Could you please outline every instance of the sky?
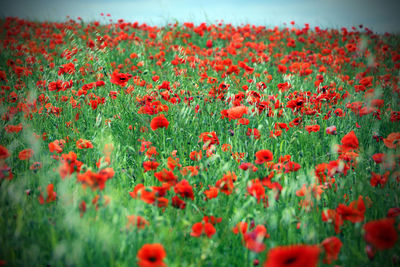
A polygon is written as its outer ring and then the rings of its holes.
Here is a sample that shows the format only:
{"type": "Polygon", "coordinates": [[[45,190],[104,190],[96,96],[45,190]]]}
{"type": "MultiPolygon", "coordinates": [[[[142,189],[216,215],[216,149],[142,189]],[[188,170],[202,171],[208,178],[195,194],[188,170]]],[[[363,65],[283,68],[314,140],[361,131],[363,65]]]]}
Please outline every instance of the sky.
{"type": "Polygon", "coordinates": [[[293,20],[296,22],[297,27],[302,27],[306,23],[324,28],[336,28],[356,26],[361,24],[379,33],[390,32],[400,33],[400,0],[229,0],[199,0],[195,1],[189,0],[88,0],[84,1],[74,0],[0,0],[0,17],[14,16],[32,20],[65,21],[67,16],[75,19],[80,16],[84,21],[96,20],[107,23],[110,18],[114,21],[121,19],[130,22],[144,23],[161,26],[175,21],[201,23],[201,22],[214,23],[221,21],[235,25],[245,24],[264,25],[270,27],[283,26],[293,20]],[[101,17],[100,13],[111,14],[111,17],[101,17]]]}

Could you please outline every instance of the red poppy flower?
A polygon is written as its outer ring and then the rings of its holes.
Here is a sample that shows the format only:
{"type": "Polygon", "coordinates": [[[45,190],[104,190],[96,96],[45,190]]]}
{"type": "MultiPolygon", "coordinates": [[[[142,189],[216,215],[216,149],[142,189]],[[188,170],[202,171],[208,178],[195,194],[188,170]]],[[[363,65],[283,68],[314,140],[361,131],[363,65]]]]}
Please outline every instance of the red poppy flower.
{"type": "Polygon", "coordinates": [[[162,171],[153,174],[160,182],[165,182],[173,185],[176,184],[177,180],[177,176],[171,171],[168,170],[164,168],[162,171]]]}
{"type": "Polygon", "coordinates": [[[276,138],[282,135],[282,130],[277,129],[279,130],[270,131],[270,133],[269,137],[272,138],[276,138]]]}
{"type": "Polygon", "coordinates": [[[229,119],[233,119],[234,120],[242,118],[243,115],[248,113],[248,108],[245,106],[237,106],[235,107],[229,108],[227,112],[228,116],[229,119]]]}
{"type": "Polygon", "coordinates": [[[261,136],[259,130],[256,128],[253,129],[249,128],[248,129],[246,133],[247,136],[251,136],[253,134],[255,140],[256,138],[256,140],[261,138],[261,136]]]}
{"type": "Polygon", "coordinates": [[[257,158],[255,162],[257,164],[261,164],[265,162],[268,162],[273,160],[273,153],[269,150],[259,150],[259,151],[255,153],[256,158],[257,158]]]}
{"type": "Polygon", "coordinates": [[[177,196],[173,196],[175,197],[172,197],[172,206],[179,209],[185,209],[186,205],[186,202],[181,199],[177,196]]]}
{"type": "Polygon", "coordinates": [[[163,261],[166,256],[166,253],[163,246],[158,243],[154,243],[156,244],[147,244],[143,245],[141,249],[138,251],[137,256],[138,260],[138,265],[141,267],[163,267],[167,265],[163,262],[163,261]]]}
{"type": "Polygon", "coordinates": [[[279,197],[280,191],[282,191],[283,188],[282,185],[277,182],[273,182],[271,181],[274,176],[274,172],[272,172],[266,177],[262,178],[262,184],[268,188],[279,192],[278,193],[276,196],[279,197]]]}
{"type": "Polygon", "coordinates": [[[59,69],[58,74],[59,76],[65,73],[70,74],[74,74],[75,72],[75,65],[71,62],[60,66],[59,69]]]}
{"type": "Polygon", "coordinates": [[[287,67],[283,65],[278,65],[278,72],[281,73],[286,73],[287,69],[287,67]]]}
{"type": "Polygon", "coordinates": [[[196,152],[198,151],[192,151],[189,156],[192,161],[197,161],[201,160],[202,156],[202,151],[200,150],[201,151],[196,152]]]}
{"type": "Polygon", "coordinates": [[[224,144],[221,146],[221,150],[224,152],[229,151],[227,150],[231,151],[232,150],[232,146],[229,144],[224,144]]]}
{"type": "Polygon", "coordinates": [[[218,196],[218,192],[219,192],[217,187],[215,187],[209,186],[209,189],[204,191],[205,196],[206,194],[207,199],[217,198],[216,197],[218,196]]]}
{"type": "Polygon", "coordinates": [[[185,198],[189,198],[192,200],[194,200],[194,195],[192,186],[191,186],[187,180],[184,179],[175,185],[174,189],[175,193],[180,195],[181,197],[185,198]]]}
{"type": "Polygon", "coordinates": [[[56,196],[57,196],[56,192],[54,192],[54,186],[53,184],[49,184],[47,187],[47,197],[46,202],[48,203],[52,202],[56,200],[56,196]]]}
{"type": "Polygon", "coordinates": [[[390,218],[394,218],[400,215],[400,207],[395,207],[397,208],[390,208],[387,214],[387,217],[390,218]]]}
{"type": "Polygon", "coordinates": [[[375,99],[371,100],[371,103],[370,103],[372,107],[374,107],[379,108],[383,106],[385,101],[382,99],[375,99]]]}
{"type": "Polygon", "coordinates": [[[37,170],[42,168],[42,163],[40,162],[34,162],[30,167],[29,169],[32,170],[36,171],[37,170]]]}
{"type": "Polygon", "coordinates": [[[387,136],[388,137],[383,139],[385,146],[389,148],[394,149],[398,147],[400,147],[400,132],[394,132],[390,134],[387,136]]]}
{"type": "Polygon", "coordinates": [[[283,83],[281,83],[277,84],[277,88],[278,86],[279,91],[284,92],[289,90],[292,86],[292,85],[287,82],[283,83]]]}
{"type": "Polygon", "coordinates": [[[325,221],[330,222],[334,224],[334,229],[336,233],[340,233],[340,228],[343,224],[343,218],[335,211],[337,210],[329,209],[327,210],[322,212],[322,221],[325,221]]]}
{"type": "Polygon", "coordinates": [[[285,173],[296,172],[301,168],[300,164],[297,163],[292,161],[287,162],[284,166],[285,171],[284,171],[285,173]]]}
{"type": "Polygon", "coordinates": [[[334,112],[336,116],[340,117],[344,117],[346,113],[342,111],[344,110],[341,110],[343,109],[337,108],[334,112]]]}
{"type": "Polygon", "coordinates": [[[168,120],[165,118],[164,114],[160,114],[160,115],[153,118],[150,124],[151,129],[154,131],[159,128],[165,128],[167,129],[169,124],[168,120]]]}
{"type": "Polygon", "coordinates": [[[365,231],[364,237],[367,243],[371,244],[377,249],[381,250],[388,249],[392,248],[396,243],[398,239],[398,235],[394,225],[395,221],[393,218],[386,218],[374,221],[366,223],[363,227],[365,231]]]}
{"type": "Polygon", "coordinates": [[[4,127],[5,131],[8,133],[17,133],[21,131],[22,131],[23,127],[21,123],[17,125],[8,125],[4,127]]]}
{"type": "Polygon", "coordinates": [[[331,261],[337,260],[338,256],[339,253],[342,246],[342,243],[339,238],[338,238],[334,236],[332,237],[327,238],[320,244],[323,246],[325,253],[325,257],[323,261],[326,264],[330,264],[333,262],[331,261]]]}
{"type": "Polygon", "coordinates": [[[320,126],[318,125],[307,125],[306,127],[305,125],[305,130],[310,134],[312,132],[318,132],[320,130],[320,126]]]}
{"type": "Polygon", "coordinates": [[[265,200],[266,196],[265,193],[265,189],[259,179],[253,179],[249,184],[247,187],[247,191],[249,194],[257,199],[257,204],[258,202],[259,204],[260,200],[265,200]]]}
{"type": "Polygon", "coordinates": [[[144,172],[146,172],[152,170],[156,170],[158,168],[159,164],[158,162],[154,161],[145,161],[144,163],[143,161],[144,172]]]}
{"type": "Polygon", "coordinates": [[[9,152],[7,148],[1,145],[0,146],[0,159],[5,159],[9,157],[10,156],[9,152]]]}
{"type": "Polygon", "coordinates": [[[90,170],[88,170],[84,173],[78,173],[77,178],[77,180],[83,184],[83,187],[90,186],[93,191],[97,189],[102,190],[105,188],[105,184],[107,180],[112,178],[114,175],[114,170],[111,168],[106,168],[97,173],[95,173],[90,170]]]}
{"type": "Polygon", "coordinates": [[[233,182],[236,181],[237,177],[234,172],[230,172],[229,170],[229,172],[216,182],[215,186],[223,193],[227,195],[229,195],[233,192],[234,186],[233,182]]]}
{"type": "Polygon", "coordinates": [[[171,89],[170,84],[170,82],[168,81],[163,81],[161,85],[158,86],[158,88],[159,90],[164,89],[169,90],[171,89]]]}
{"type": "Polygon", "coordinates": [[[246,171],[250,169],[254,172],[255,172],[259,169],[251,163],[241,163],[243,164],[239,165],[239,168],[246,171]]]}
{"type": "Polygon", "coordinates": [[[153,158],[151,157],[156,156],[160,153],[158,153],[156,147],[152,146],[145,152],[147,153],[145,153],[148,158],[153,158]]]}
{"type": "Polygon", "coordinates": [[[342,145],[342,149],[345,151],[354,149],[358,149],[359,145],[359,142],[354,132],[355,131],[351,131],[351,132],[347,134],[343,137],[341,141],[342,145]]]}
{"type": "Polygon", "coordinates": [[[336,210],[339,215],[344,219],[342,220],[347,220],[353,223],[360,222],[364,220],[364,214],[366,209],[365,206],[362,196],[359,196],[358,200],[356,200],[352,202],[347,206],[343,204],[339,204],[336,210]]]}
{"type": "Polygon", "coordinates": [[[381,163],[385,160],[386,156],[386,154],[384,153],[377,153],[373,155],[372,154],[372,158],[376,164],[380,164],[381,163]]]}
{"type": "Polygon", "coordinates": [[[300,266],[305,267],[313,267],[317,266],[320,250],[318,246],[312,245],[295,245],[291,246],[286,246],[276,247],[268,251],[267,260],[264,264],[264,267],[296,267],[300,266]]]}
{"type": "Polygon", "coordinates": [[[171,187],[171,185],[167,183],[162,183],[162,186],[153,186],[151,187],[154,192],[155,192],[157,196],[162,197],[164,197],[170,189],[171,187]]]}
{"type": "Polygon", "coordinates": [[[132,192],[129,192],[130,196],[135,199],[139,196],[140,196],[141,192],[145,190],[145,186],[144,185],[140,183],[141,184],[137,184],[134,188],[132,192]]]}
{"type": "Polygon", "coordinates": [[[77,154],[71,151],[67,154],[62,154],[61,159],[61,161],[62,165],[60,165],[59,172],[62,179],[63,179],[67,176],[70,175],[75,172],[79,173],[82,165],[84,164],[81,161],[77,160],[77,154]]]}
{"type": "Polygon", "coordinates": [[[392,122],[396,122],[400,120],[400,111],[391,111],[390,120],[392,122]]]}
{"type": "Polygon", "coordinates": [[[199,171],[200,167],[198,166],[185,166],[187,167],[183,167],[180,171],[180,172],[183,176],[190,175],[192,177],[193,177],[199,174],[199,171]]]}
{"type": "Polygon", "coordinates": [[[133,226],[133,227],[137,227],[139,229],[144,229],[150,223],[147,220],[140,216],[136,215],[128,215],[127,218],[128,218],[128,222],[126,226],[126,228],[129,228],[133,226]]]}
{"type": "Polygon", "coordinates": [[[384,187],[388,180],[390,172],[388,170],[386,173],[382,175],[371,172],[371,178],[370,183],[372,187],[376,187],[379,184],[381,187],[382,188],[384,187]]]}
{"type": "Polygon", "coordinates": [[[176,158],[168,157],[167,161],[167,165],[170,170],[173,171],[177,166],[179,169],[182,168],[182,166],[183,165],[179,164],[179,158],[176,158]]]}
{"type": "Polygon", "coordinates": [[[32,149],[25,149],[21,151],[18,156],[20,160],[26,160],[30,159],[33,155],[34,153],[32,149]]]}
{"type": "Polygon", "coordinates": [[[210,238],[216,233],[216,229],[214,227],[211,223],[198,222],[193,225],[192,228],[191,236],[198,237],[202,235],[203,233],[209,238],[210,238]]]}
{"type": "MultiPolygon", "coordinates": [[[[47,195],[46,202],[49,203],[55,201],[57,196],[56,192],[54,192],[54,186],[53,184],[49,184],[47,187],[47,195]]],[[[41,192],[38,198],[40,204],[44,204],[45,202],[42,192],[41,192]]]]}
{"type": "MultiPolygon", "coordinates": [[[[203,150],[205,150],[215,144],[219,144],[219,140],[215,132],[213,131],[211,132],[204,132],[200,134],[199,139],[204,143],[203,150]]],[[[199,141],[200,143],[200,140],[199,141]]]]}
{"type": "Polygon", "coordinates": [[[288,125],[285,123],[275,123],[274,129],[279,129],[283,130],[283,129],[287,132],[289,129],[288,125]]]}
{"type": "Polygon", "coordinates": [[[209,40],[207,40],[206,44],[207,48],[212,48],[213,44],[213,42],[210,38],[209,40]]]}
{"type": "Polygon", "coordinates": [[[52,154],[53,152],[60,153],[64,150],[63,149],[66,142],[64,141],[66,140],[61,139],[62,140],[56,140],[53,142],[49,143],[48,148],[49,146],[49,150],[52,154]]]}
{"type": "Polygon", "coordinates": [[[248,125],[250,123],[249,119],[245,118],[241,118],[238,120],[238,124],[237,125],[241,124],[244,125],[248,125]]]}
{"type": "Polygon", "coordinates": [[[120,72],[117,70],[113,72],[111,76],[111,83],[118,85],[123,87],[126,86],[129,80],[130,78],[131,80],[132,76],[131,74],[118,73],[120,72]]]}
{"type": "Polygon", "coordinates": [[[93,148],[93,144],[88,140],[82,139],[80,139],[76,141],[76,145],[78,149],[84,149],[93,148]]]}
{"type": "Polygon", "coordinates": [[[245,234],[247,232],[248,224],[247,222],[239,222],[232,230],[234,234],[238,234],[240,232],[241,234],[245,234]]]}
{"type": "Polygon", "coordinates": [[[221,223],[222,219],[222,217],[216,217],[212,215],[208,216],[204,216],[202,220],[204,221],[202,222],[208,223],[208,222],[214,225],[218,223],[221,223]]]}
{"type": "Polygon", "coordinates": [[[269,238],[270,236],[267,232],[267,230],[265,226],[261,225],[257,225],[251,232],[247,232],[243,234],[244,239],[246,248],[254,252],[259,253],[265,250],[265,245],[263,242],[264,238],[269,238]]]}
{"type": "Polygon", "coordinates": [[[156,194],[153,190],[144,188],[146,189],[140,191],[140,199],[144,202],[148,204],[154,204],[156,200],[156,194]]]}
{"type": "Polygon", "coordinates": [[[301,124],[303,120],[301,117],[298,117],[294,119],[289,123],[289,127],[291,127],[296,126],[301,124]]]}

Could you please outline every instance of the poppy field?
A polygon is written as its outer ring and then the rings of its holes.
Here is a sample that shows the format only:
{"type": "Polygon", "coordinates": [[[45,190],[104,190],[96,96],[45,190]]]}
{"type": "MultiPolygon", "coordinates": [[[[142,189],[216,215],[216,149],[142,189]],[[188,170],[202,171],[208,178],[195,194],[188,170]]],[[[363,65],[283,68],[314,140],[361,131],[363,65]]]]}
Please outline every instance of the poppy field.
{"type": "Polygon", "coordinates": [[[395,34],[377,34],[364,27],[325,29],[292,23],[283,27],[249,25],[176,23],[157,26],[121,20],[105,23],[69,19],[63,22],[37,22],[8,17],[0,21],[0,266],[258,266],[400,266],[400,105],[400,36],[395,34]]]}

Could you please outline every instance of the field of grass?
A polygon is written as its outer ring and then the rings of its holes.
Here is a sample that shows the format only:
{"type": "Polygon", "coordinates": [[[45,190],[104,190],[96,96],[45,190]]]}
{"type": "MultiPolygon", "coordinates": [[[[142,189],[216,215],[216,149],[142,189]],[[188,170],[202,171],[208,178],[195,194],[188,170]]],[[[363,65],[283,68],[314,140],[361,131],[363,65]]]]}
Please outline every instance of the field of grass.
{"type": "Polygon", "coordinates": [[[400,59],[400,35],[377,35],[365,28],[322,29],[296,25],[285,28],[244,25],[237,27],[227,24],[170,24],[160,27],[122,21],[106,24],[70,20],[62,23],[28,21],[13,17],[0,20],[0,265],[11,266],[330,266],[395,266],[400,264],[400,167],[400,94],[399,81],[400,59]]]}

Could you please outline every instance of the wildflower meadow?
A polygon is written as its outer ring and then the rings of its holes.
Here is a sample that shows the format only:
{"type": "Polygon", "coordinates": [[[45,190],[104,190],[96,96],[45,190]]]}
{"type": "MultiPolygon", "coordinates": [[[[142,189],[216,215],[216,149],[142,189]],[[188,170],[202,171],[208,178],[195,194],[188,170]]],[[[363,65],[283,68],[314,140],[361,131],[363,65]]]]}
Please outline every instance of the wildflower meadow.
{"type": "Polygon", "coordinates": [[[118,21],[105,23],[69,19],[63,22],[40,22],[8,17],[0,20],[0,266],[264,266],[268,267],[355,266],[400,266],[400,126],[400,83],[400,36],[396,34],[378,34],[365,27],[325,29],[292,23],[282,27],[249,25],[176,23],[154,26],[139,22],[118,21]]]}

